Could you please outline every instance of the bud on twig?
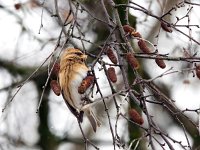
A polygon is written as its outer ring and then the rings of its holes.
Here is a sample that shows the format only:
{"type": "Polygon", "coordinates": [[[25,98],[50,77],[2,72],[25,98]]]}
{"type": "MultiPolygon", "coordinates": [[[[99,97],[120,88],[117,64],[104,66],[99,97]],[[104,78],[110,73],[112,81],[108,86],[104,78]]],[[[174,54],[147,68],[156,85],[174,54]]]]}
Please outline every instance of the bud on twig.
{"type": "Polygon", "coordinates": [[[198,64],[195,69],[196,73],[196,75],[200,80],[200,64],[198,64]]]}
{"type": "Polygon", "coordinates": [[[84,79],[83,80],[81,84],[78,88],[79,95],[80,94],[84,94],[87,89],[91,86],[94,81],[94,76],[90,75],[88,76],[84,79]]]}
{"type": "Polygon", "coordinates": [[[55,80],[51,80],[50,85],[51,88],[54,93],[58,96],[60,95],[61,91],[61,89],[57,81],[55,80]]]}
{"type": "Polygon", "coordinates": [[[131,52],[129,52],[126,54],[126,58],[129,64],[132,68],[133,69],[138,69],[139,67],[139,62],[138,61],[131,52]]]}
{"type": "Polygon", "coordinates": [[[173,31],[172,28],[162,21],[161,22],[161,26],[164,31],[172,33],[171,32],[173,31]]]}
{"type": "Polygon", "coordinates": [[[138,41],[138,45],[141,51],[144,51],[142,52],[149,54],[147,53],[151,53],[151,51],[147,46],[145,41],[141,39],[138,41]]]}
{"type": "Polygon", "coordinates": [[[163,69],[167,66],[166,65],[163,59],[161,59],[160,55],[157,55],[155,61],[158,66],[163,69]]]}
{"type": "Polygon", "coordinates": [[[129,110],[129,114],[130,118],[132,121],[141,125],[145,122],[144,121],[140,114],[134,109],[133,108],[129,110]]]}
{"type": "Polygon", "coordinates": [[[113,64],[117,64],[117,62],[118,62],[116,57],[112,50],[113,49],[108,48],[106,51],[106,53],[109,58],[113,64]]]}
{"type": "Polygon", "coordinates": [[[116,70],[112,67],[109,67],[107,71],[108,75],[108,77],[113,83],[117,82],[117,77],[115,71],[116,70]]]}

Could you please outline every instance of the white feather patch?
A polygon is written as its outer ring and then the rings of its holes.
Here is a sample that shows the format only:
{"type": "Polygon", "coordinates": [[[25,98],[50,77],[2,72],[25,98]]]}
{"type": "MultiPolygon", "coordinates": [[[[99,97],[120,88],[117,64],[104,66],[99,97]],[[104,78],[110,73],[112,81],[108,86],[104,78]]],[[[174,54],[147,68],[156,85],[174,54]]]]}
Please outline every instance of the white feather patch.
{"type": "Polygon", "coordinates": [[[72,80],[70,84],[71,84],[71,92],[72,96],[71,94],[73,101],[74,99],[74,103],[76,107],[76,109],[79,109],[80,110],[82,106],[81,101],[81,94],[78,93],[78,88],[81,84],[83,80],[87,75],[87,70],[83,69],[79,69],[79,71],[76,70],[76,75],[75,75],[73,80],[72,80]]]}

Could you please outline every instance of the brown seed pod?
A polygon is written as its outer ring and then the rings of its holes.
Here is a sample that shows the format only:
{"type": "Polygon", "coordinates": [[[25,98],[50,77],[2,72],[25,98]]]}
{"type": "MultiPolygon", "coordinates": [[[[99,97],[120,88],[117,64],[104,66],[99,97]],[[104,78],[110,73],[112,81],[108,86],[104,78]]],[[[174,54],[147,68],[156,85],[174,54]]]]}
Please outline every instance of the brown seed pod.
{"type": "Polygon", "coordinates": [[[108,48],[106,51],[106,53],[109,58],[113,64],[117,64],[117,62],[118,62],[116,57],[112,50],[113,49],[108,48]]]}
{"type": "Polygon", "coordinates": [[[195,72],[196,70],[196,75],[200,80],[200,64],[198,65],[196,65],[195,72]]]}
{"type": "Polygon", "coordinates": [[[51,88],[54,93],[58,96],[60,95],[61,91],[61,89],[57,81],[55,80],[51,80],[50,85],[51,88]]]}
{"type": "Polygon", "coordinates": [[[60,64],[56,62],[53,67],[53,69],[51,75],[53,77],[57,78],[60,68],[60,64]]]}
{"type": "Polygon", "coordinates": [[[117,82],[117,77],[115,71],[116,70],[112,67],[109,67],[107,71],[108,75],[108,77],[113,83],[117,82]]]}
{"type": "Polygon", "coordinates": [[[84,79],[83,80],[81,84],[78,88],[79,95],[80,94],[84,94],[87,89],[93,84],[94,80],[94,76],[90,75],[89,75],[84,79]]]}
{"type": "Polygon", "coordinates": [[[15,4],[14,5],[15,9],[18,10],[21,8],[22,4],[21,3],[17,3],[15,4]]]}
{"type": "Polygon", "coordinates": [[[172,33],[171,32],[173,31],[171,27],[166,24],[165,22],[161,21],[161,27],[164,31],[172,33]]]}
{"type": "Polygon", "coordinates": [[[155,61],[158,66],[163,69],[167,66],[166,65],[163,59],[161,59],[160,55],[157,55],[155,61]]]}
{"type": "Polygon", "coordinates": [[[138,45],[141,51],[144,51],[142,52],[149,54],[147,53],[151,53],[151,52],[150,48],[148,48],[145,41],[141,39],[138,41],[138,45]]]}
{"type": "Polygon", "coordinates": [[[133,69],[138,69],[139,67],[139,63],[137,59],[135,57],[131,52],[128,52],[126,55],[126,57],[127,61],[132,68],[133,69]]]}
{"type": "Polygon", "coordinates": [[[141,125],[145,122],[144,121],[140,114],[134,109],[133,108],[129,110],[129,114],[130,118],[132,121],[137,123],[141,125]]]}
{"type": "Polygon", "coordinates": [[[132,32],[131,34],[132,36],[142,38],[141,34],[138,32],[132,32]]]}
{"type": "Polygon", "coordinates": [[[135,29],[132,27],[128,25],[124,25],[123,28],[126,33],[132,34],[132,32],[135,32],[135,29]]]}
{"type": "Polygon", "coordinates": [[[182,83],[186,84],[190,84],[190,80],[186,79],[182,81],[184,82],[182,83]]]}

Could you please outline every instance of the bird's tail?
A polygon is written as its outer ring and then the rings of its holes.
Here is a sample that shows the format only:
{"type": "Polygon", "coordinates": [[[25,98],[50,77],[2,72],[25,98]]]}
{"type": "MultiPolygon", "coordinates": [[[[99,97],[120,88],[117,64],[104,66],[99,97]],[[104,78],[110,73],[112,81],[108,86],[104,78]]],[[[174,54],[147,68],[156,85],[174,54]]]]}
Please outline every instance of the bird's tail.
{"type": "Polygon", "coordinates": [[[97,127],[98,127],[102,124],[100,122],[93,112],[91,108],[92,107],[85,107],[83,110],[85,113],[95,133],[97,129],[97,127]]]}

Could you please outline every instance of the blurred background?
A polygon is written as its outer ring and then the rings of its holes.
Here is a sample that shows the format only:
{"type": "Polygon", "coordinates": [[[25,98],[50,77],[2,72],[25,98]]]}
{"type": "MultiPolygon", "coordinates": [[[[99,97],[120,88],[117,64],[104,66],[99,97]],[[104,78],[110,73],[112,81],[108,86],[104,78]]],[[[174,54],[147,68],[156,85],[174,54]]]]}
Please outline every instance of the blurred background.
{"type": "MultiPolygon", "coordinates": [[[[50,88],[48,80],[50,67],[53,62],[57,60],[62,49],[70,46],[74,46],[90,52],[96,55],[100,52],[99,47],[103,45],[109,35],[109,27],[102,21],[107,21],[100,1],[68,0],[0,0],[0,107],[2,111],[0,111],[0,149],[5,150],[75,150],[86,149],[83,137],[80,131],[76,118],[70,113],[63,100],[62,96],[56,96],[50,88]],[[73,29],[73,35],[70,33],[73,29]],[[77,26],[75,30],[73,26],[77,26]],[[74,22],[74,15],[76,18],[74,22]]],[[[152,79],[159,89],[169,97],[175,101],[174,103],[181,112],[176,112],[189,116],[185,119],[175,122],[177,115],[166,111],[167,107],[163,107],[154,103],[147,103],[148,112],[158,127],[170,142],[168,144],[164,139],[155,133],[155,150],[167,149],[198,149],[200,141],[198,130],[199,125],[200,91],[200,80],[195,74],[195,64],[198,65],[199,60],[199,45],[200,41],[199,32],[200,18],[198,13],[200,6],[199,0],[190,0],[186,1],[182,0],[139,0],[141,1],[116,0],[115,3],[119,5],[118,12],[122,25],[126,24],[128,20],[123,19],[125,10],[129,12],[129,24],[137,30],[147,42],[149,47],[166,57],[165,62],[167,67],[163,70],[157,66],[154,59],[150,59],[150,56],[142,57],[141,53],[137,44],[137,40],[130,39],[132,46],[138,55],[138,59],[141,67],[139,72],[144,79],[152,79]],[[164,31],[160,26],[161,18],[173,26],[171,33],[164,31]],[[188,120],[195,122],[193,126],[187,124],[188,120]],[[178,58],[189,58],[191,60],[178,58]],[[120,4],[125,4],[121,8],[120,4]]],[[[130,125],[127,120],[122,117],[117,118],[116,106],[111,100],[106,101],[110,119],[108,119],[108,114],[103,105],[94,106],[102,125],[95,134],[85,118],[82,125],[86,136],[91,142],[87,148],[92,150],[99,148],[103,150],[112,149],[130,149],[134,142],[134,149],[153,149],[149,144],[150,139],[146,135],[148,131],[143,132],[140,128],[145,128],[150,129],[148,117],[141,110],[140,112],[144,120],[142,127],[136,125],[130,125]],[[111,128],[114,130],[115,137],[114,141],[111,128]]],[[[94,68],[103,96],[107,96],[113,94],[104,71],[100,70],[101,64],[97,63],[94,68]]],[[[128,109],[130,104],[125,100],[126,96],[117,95],[121,113],[128,118],[128,109]]],[[[115,66],[118,80],[114,87],[118,91],[123,89],[124,85],[121,72],[119,67],[115,66]]],[[[104,3],[110,15],[114,9],[108,9],[110,6],[110,1],[105,1],[104,3]]],[[[101,57],[105,62],[110,63],[110,60],[105,55],[101,57]]],[[[151,95],[151,92],[144,88],[144,95],[151,95]]],[[[91,65],[94,60],[90,59],[87,64],[91,65]]],[[[94,99],[101,97],[97,93],[93,98],[94,99]]]]}

